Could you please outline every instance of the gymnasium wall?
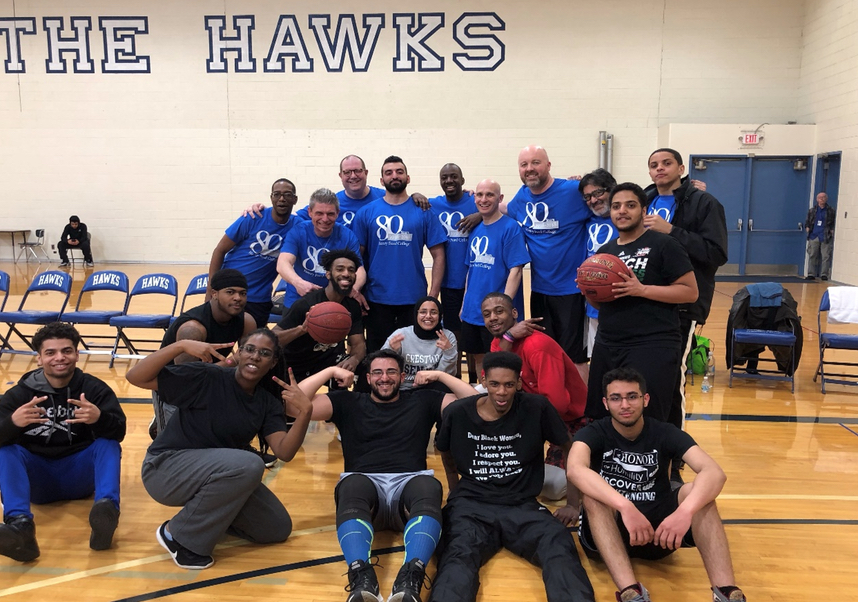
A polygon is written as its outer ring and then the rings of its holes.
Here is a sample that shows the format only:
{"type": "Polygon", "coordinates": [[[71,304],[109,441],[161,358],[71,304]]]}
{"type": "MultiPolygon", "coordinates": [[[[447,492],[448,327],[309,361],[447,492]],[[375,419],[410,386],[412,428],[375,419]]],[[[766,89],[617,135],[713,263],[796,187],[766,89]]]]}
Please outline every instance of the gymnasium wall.
{"type": "MultiPolygon", "coordinates": [[[[830,111],[828,96],[817,93],[802,53],[824,66],[833,60],[820,33],[818,43],[803,37],[806,9],[813,28],[832,23],[837,2],[790,0],[639,0],[512,2],[500,0],[398,2],[375,0],[366,3],[235,1],[137,2],[0,0],[0,174],[0,227],[44,227],[54,242],[71,213],[79,214],[92,230],[96,260],[179,262],[205,262],[224,229],[250,202],[266,202],[271,181],[284,175],[296,182],[301,204],[316,187],[341,188],[336,169],[341,156],[354,152],[367,159],[371,184],[376,184],[381,160],[391,152],[403,156],[413,179],[409,190],[438,195],[437,169],[453,160],[463,167],[468,186],[485,177],[497,178],[510,198],[519,185],[515,155],[524,144],[540,143],[548,149],[556,176],[584,173],[597,165],[600,129],[614,135],[614,172],[618,179],[647,183],[646,158],[658,143],[660,128],[673,124],[773,124],[821,122],[830,111]],[[218,45],[244,48],[219,52],[218,45]]],[[[820,144],[837,146],[843,137],[839,125],[820,130],[820,144]]],[[[9,257],[8,239],[0,239],[0,257],[9,257]]],[[[843,89],[856,81],[854,63],[843,89]]]]}
{"type": "Polygon", "coordinates": [[[858,55],[858,3],[853,0],[817,0],[807,2],[807,12],[803,29],[802,64],[798,95],[799,119],[803,122],[816,122],[816,147],[818,153],[843,151],[832,276],[835,280],[858,285],[858,160],[858,55]]]}

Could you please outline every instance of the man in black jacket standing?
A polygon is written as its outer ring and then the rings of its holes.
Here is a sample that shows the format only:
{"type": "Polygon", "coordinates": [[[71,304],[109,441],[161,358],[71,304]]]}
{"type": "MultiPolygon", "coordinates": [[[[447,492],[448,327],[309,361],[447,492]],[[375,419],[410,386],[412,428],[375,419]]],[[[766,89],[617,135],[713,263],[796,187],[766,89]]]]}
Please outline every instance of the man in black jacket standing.
{"type": "Polygon", "coordinates": [[[682,429],[685,413],[685,368],[691,335],[698,324],[705,324],[710,311],[715,288],[715,274],[718,268],[726,263],[728,246],[726,222],[724,208],[714,196],[696,188],[688,178],[682,179],[685,169],[681,154],[671,148],[661,148],[651,154],[648,163],[650,176],[654,184],[645,189],[650,202],[644,223],[647,228],[670,235],[684,247],[691,261],[699,293],[698,299],[693,303],[679,306],[680,323],[683,355],[668,421],[682,429]]]}
{"type": "Polygon", "coordinates": [[[95,501],[89,515],[91,528],[90,547],[96,551],[110,548],[119,517],[120,443],[126,434],[126,418],[113,391],[104,382],[76,368],[80,335],[72,325],[56,322],[40,328],[33,338],[33,345],[38,351],[39,368],[24,375],[17,384],[0,398],[0,485],[4,514],[4,524],[0,524],[0,554],[24,562],[35,560],[40,553],[35,534],[31,502],[39,504],[61,500],[82,499],[94,494],[95,501]]]}

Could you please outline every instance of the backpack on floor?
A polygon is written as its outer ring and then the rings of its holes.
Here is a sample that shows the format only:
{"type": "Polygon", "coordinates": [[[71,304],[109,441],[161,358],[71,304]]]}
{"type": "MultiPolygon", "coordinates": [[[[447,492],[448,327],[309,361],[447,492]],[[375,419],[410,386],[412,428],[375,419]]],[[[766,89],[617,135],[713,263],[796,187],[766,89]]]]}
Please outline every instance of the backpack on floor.
{"type": "Polygon", "coordinates": [[[710,350],[711,340],[707,338],[697,334],[693,335],[692,345],[687,358],[687,369],[695,375],[703,375],[707,372],[708,366],[708,355],[710,350]]]}

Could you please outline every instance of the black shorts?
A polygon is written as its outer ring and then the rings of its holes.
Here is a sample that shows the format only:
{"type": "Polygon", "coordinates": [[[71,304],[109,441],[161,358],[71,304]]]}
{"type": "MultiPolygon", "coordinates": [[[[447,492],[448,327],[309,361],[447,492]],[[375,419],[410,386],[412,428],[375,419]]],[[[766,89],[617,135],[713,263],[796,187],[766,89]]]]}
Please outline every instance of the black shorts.
{"type": "Polygon", "coordinates": [[[532,292],[530,302],[532,317],[542,317],[541,325],[546,329],[545,333],[557,342],[575,364],[583,364],[588,362],[587,352],[585,346],[585,335],[587,320],[584,298],[580,293],[568,295],[555,296],[532,292]]]}
{"type": "MultiPolygon", "coordinates": [[[[629,533],[625,526],[619,513],[616,513],[616,520],[620,533],[630,558],[636,558],[648,560],[657,560],[667,557],[675,551],[653,543],[649,543],[641,546],[631,546],[629,533]]],[[[670,496],[645,508],[642,512],[650,522],[654,530],[671,514],[678,508],[679,503],[678,499],[679,489],[672,491],[670,496]]],[[[586,554],[591,557],[598,557],[599,553],[586,519],[586,511],[582,511],[578,529],[579,541],[586,554]]],[[[690,527],[683,537],[680,548],[696,547],[690,527]]]]}
{"type": "Polygon", "coordinates": [[[493,338],[491,334],[484,326],[476,326],[466,322],[461,322],[461,334],[458,340],[458,347],[460,351],[472,354],[484,354],[489,352],[493,338]]]}
{"type": "Polygon", "coordinates": [[[465,289],[442,288],[440,294],[443,310],[443,326],[455,333],[461,332],[462,325],[459,316],[462,307],[465,289]]]}

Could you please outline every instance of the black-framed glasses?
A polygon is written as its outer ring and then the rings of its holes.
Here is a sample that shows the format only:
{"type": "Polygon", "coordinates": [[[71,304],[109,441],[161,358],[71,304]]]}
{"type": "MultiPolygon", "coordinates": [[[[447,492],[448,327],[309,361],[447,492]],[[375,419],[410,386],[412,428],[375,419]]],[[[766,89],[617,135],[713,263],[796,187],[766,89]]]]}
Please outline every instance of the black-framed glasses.
{"type": "Polygon", "coordinates": [[[290,199],[294,200],[298,198],[294,193],[290,192],[271,192],[271,199],[290,199]]]}
{"type": "Polygon", "coordinates": [[[244,352],[250,355],[258,354],[261,358],[266,359],[271,359],[274,355],[274,351],[269,349],[259,348],[253,345],[249,344],[244,344],[241,348],[244,352]]]}
{"type": "Polygon", "coordinates": [[[342,170],[342,174],[348,177],[349,176],[356,175],[360,175],[366,171],[367,170],[360,168],[362,169],[356,169],[342,170]]]}
{"type": "Polygon", "coordinates": [[[598,197],[609,191],[605,188],[600,188],[592,191],[593,192],[583,194],[582,196],[584,201],[588,202],[594,197],[598,197]]]}
{"type": "Polygon", "coordinates": [[[642,398],[642,395],[635,393],[631,393],[624,396],[623,395],[615,394],[608,396],[608,400],[611,402],[619,402],[625,399],[630,402],[635,402],[642,398]]]}

